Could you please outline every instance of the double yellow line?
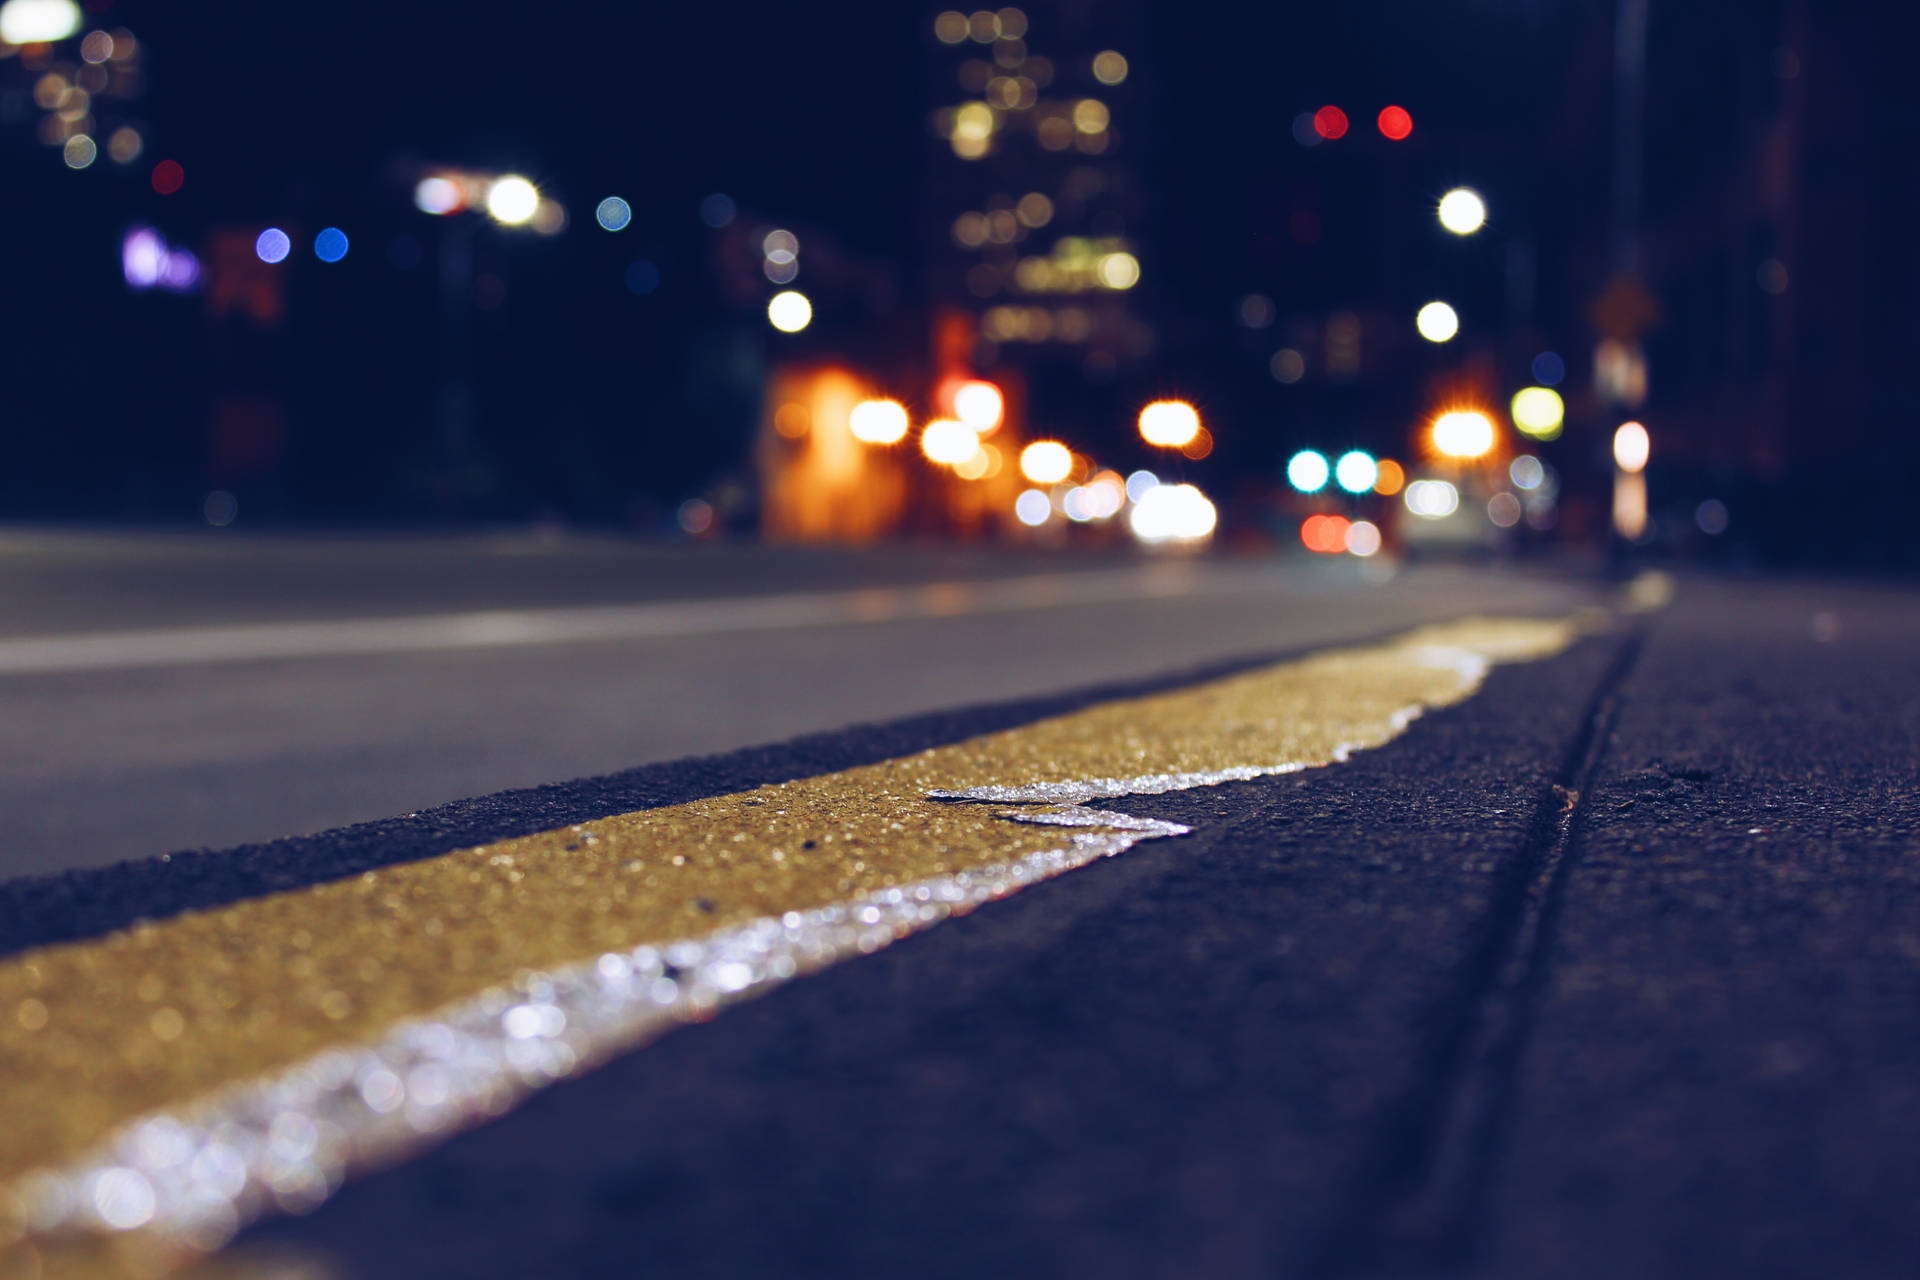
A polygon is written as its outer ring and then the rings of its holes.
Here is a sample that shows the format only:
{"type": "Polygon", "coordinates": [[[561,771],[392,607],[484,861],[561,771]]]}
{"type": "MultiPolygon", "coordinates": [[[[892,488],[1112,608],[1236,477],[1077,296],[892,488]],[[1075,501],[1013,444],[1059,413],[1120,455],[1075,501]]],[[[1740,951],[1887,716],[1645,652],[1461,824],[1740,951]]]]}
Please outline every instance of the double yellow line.
{"type": "Polygon", "coordinates": [[[1474,620],[1421,629],[1388,643],[1331,651],[1159,695],[1123,700],[873,765],[511,839],[12,957],[0,966],[0,1238],[30,1249],[64,1237],[116,1234],[186,1251],[214,1249],[251,1215],[317,1203],[353,1168],[389,1160],[509,1105],[525,1091],[786,978],[867,950],[1033,881],[1182,828],[1087,807],[1101,799],[1179,789],[1317,766],[1391,739],[1419,712],[1469,697],[1493,662],[1536,659],[1562,650],[1581,629],[1572,621],[1474,620]]]}

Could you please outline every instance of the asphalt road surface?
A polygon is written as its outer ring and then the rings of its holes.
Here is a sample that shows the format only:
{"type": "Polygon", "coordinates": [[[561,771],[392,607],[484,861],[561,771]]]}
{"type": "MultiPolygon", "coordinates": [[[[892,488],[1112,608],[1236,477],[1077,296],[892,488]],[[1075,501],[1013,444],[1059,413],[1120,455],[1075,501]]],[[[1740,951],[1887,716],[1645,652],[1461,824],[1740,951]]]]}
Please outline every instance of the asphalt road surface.
{"type": "Polygon", "coordinates": [[[1355,561],[1141,560],[911,549],[847,552],[715,546],[669,548],[526,533],[450,538],[254,538],[209,534],[125,536],[14,532],[0,537],[0,808],[8,816],[0,876],[38,873],[197,848],[230,846],[398,815],[459,799],[971,704],[1031,697],[1373,635],[1460,613],[1555,613],[1596,597],[1593,587],[1533,574],[1437,568],[1396,574],[1355,561]]]}
{"type": "MultiPolygon", "coordinates": [[[[1578,619],[1570,640],[1496,667],[1474,688],[1321,767],[1154,793],[1151,777],[1101,791],[1100,808],[1189,833],[1147,841],[738,1004],[680,1015],[687,1025],[289,1217],[268,1213],[210,1273],[336,1277],[830,1274],[1407,1277],[1915,1275],[1920,1246],[1920,592],[1892,585],[1680,579],[1664,607],[1598,583],[1452,568],[1368,578],[1341,566],[1202,561],[1142,600],[1134,564],[1089,562],[1044,588],[1004,584],[1055,564],[946,559],[933,598],[917,557],[783,557],[775,588],[744,590],[756,552],[720,550],[677,591],[530,598],[460,586],[412,614],[683,601],[736,571],[721,611],[567,616],[557,635],[495,630],[220,632],[233,656],[200,670],[148,635],[180,621],[155,589],[155,616],[108,645],[0,649],[26,690],[64,690],[110,721],[114,681],[249,681],[252,698],[296,671],[403,664],[441,706],[492,695],[513,661],[622,677],[706,654],[807,655],[813,735],[444,806],[296,840],[0,883],[1,1054],[91,1015],[104,1043],[148,1055],[240,1032],[232,993],[156,987],[167,937],[220,936],[218,904],[360,929],[404,955],[413,942],[365,923],[382,908],[423,923],[467,892],[439,855],[482,841],[470,876],[518,879],[527,836],[683,812],[724,850],[732,836],[706,797],[817,796],[840,778],[1010,746],[1059,723],[1118,724],[1150,772],[1207,737],[1206,705],[1230,744],[1338,716],[1343,699],[1435,659],[1359,643],[1428,620],[1474,613],[1578,619]],[[798,595],[866,611],[841,622],[770,600],[798,595]],[[123,1034],[98,1012],[119,998],[140,1012],[123,1034]],[[1265,688],[1275,711],[1209,695],[1265,688]],[[44,976],[64,965],[82,979],[64,994],[44,976]],[[948,685],[921,660],[931,652],[957,667],[948,685]],[[443,875],[442,901],[406,896],[443,875]],[[1261,661],[1334,647],[1303,665],[1261,661]]],[[[345,602],[319,618],[288,604],[218,617],[225,625],[390,618],[345,602]]],[[[129,1222],[151,1208],[120,1181],[77,1184],[129,1222]]],[[[405,973],[371,949],[342,972],[374,992],[405,973]]],[[[502,929],[533,928],[528,905],[496,893],[502,929]]],[[[99,636],[81,605],[42,635],[99,636]]],[[[267,971],[256,1014],[293,1008],[267,971]]],[[[712,961],[666,958],[670,989],[712,961]]],[[[718,673],[681,705],[728,696],[718,673]]],[[[593,859],[583,834],[552,858],[593,859]]],[[[81,1062],[62,1099],[97,1079],[81,1062]]]]}

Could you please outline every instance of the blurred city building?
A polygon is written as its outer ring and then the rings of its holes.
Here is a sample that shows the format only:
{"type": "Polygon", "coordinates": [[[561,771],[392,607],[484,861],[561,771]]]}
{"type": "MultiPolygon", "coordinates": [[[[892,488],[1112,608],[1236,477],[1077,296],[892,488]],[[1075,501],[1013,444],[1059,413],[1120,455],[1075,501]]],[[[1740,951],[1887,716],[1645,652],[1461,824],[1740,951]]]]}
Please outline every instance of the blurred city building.
{"type": "Polygon", "coordinates": [[[1595,465],[1621,419],[1644,417],[1652,442],[1650,533],[1682,545],[1730,531],[1730,541],[1770,555],[1879,559],[1920,554],[1920,533],[1904,513],[1920,451],[1912,426],[1920,405],[1912,355],[1920,336],[1920,245],[1911,221],[1920,210],[1920,181],[1910,160],[1917,119],[1908,63],[1920,40],[1920,11],[1909,5],[1762,0],[1739,6],[1736,22],[1722,6],[1654,4],[1646,8],[1642,164],[1628,227],[1608,191],[1622,176],[1565,162],[1600,152],[1615,122],[1592,87],[1613,78],[1615,16],[1580,43],[1558,129],[1564,206],[1577,215],[1563,263],[1568,297],[1583,303],[1591,344],[1578,464],[1595,465]]]}

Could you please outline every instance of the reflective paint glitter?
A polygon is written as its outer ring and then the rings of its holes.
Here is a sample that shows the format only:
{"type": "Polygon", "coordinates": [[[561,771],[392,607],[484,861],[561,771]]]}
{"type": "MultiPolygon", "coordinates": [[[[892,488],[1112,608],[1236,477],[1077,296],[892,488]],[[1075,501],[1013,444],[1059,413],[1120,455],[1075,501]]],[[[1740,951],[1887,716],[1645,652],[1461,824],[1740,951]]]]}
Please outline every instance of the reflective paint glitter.
{"type": "Polygon", "coordinates": [[[139,926],[94,941],[29,951],[0,964],[0,1064],[10,1084],[0,1139],[0,1213],[50,1251],[67,1239],[132,1233],[162,1249],[212,1250],[253,1217],[313,1207],[356,1170],[391,1161],[505,1110],[528,1093],[801,974],[859,955],[1026,886],[1186,827],[1087,807],[1088,803],[1302,771],[1390,741],[1424,711],[1470,697],[1495,662],[1547,658],[1573,641],[1580,628],[1560,620],[1470,620],[1420,629],[1387,643],[1333,650],[1157,695],[1120,700],[870,766],[576,825],[139,926]]]}

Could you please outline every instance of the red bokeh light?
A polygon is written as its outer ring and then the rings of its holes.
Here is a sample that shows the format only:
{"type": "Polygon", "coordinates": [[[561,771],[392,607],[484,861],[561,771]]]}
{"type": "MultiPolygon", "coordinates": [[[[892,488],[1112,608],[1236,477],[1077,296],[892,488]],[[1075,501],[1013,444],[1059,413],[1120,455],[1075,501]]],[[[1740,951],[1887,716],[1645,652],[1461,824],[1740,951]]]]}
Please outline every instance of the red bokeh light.
{"type": "Polygon", "coordinates": [[[1309,550],[1322,553],[1337,553],[1346,550],[1346,537],[1350,523],[1344,516],[1321,514],[1308,516],[1301,526],[1301,540],[1309,550]]]}
{"type": "Polygon", "coordinates": [[[154,167],[151,180],[153,189],[159,194],[169,195],[178,191],[184,183],[184,168],[176,161],[169,159],[161,162],[154,167]]]}
{"type": "Polygon", "coordinates": [[[1389,105],[1380,111],[1377,121],[1379,131],[1388,139],[1397,141],[1407,138],[1412,132],[1413,124],[1410,114],[1405,109],[1395,105],[1389,105]]]}
{"type": "Polygon", "coordinates": [[[1326,105],[1314,113],[1313,122],[1315,130],[1323,139],[1336,140],[1344,136],[1348,132],[1349,122],[1346,113],[1336,106],[1326,105]]]}

